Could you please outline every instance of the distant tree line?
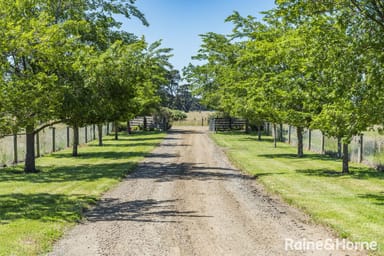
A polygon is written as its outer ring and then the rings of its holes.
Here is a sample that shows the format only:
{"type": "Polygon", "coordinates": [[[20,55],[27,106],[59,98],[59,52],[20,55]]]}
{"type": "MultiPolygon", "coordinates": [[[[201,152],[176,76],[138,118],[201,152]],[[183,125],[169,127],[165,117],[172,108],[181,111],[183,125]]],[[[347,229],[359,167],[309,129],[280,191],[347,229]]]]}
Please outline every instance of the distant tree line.
{"type": "Polygon", "coordinates": [[[181,80],[182,80],[180,74],[178,70],[173,70],[168,73],[168,79],[169,83],[161,87],[159,91],[159,95],[161,98],[161,102],[162,106],[171,109],[178,110],[186,112],[206,110],[205,106],[200,103],[200,99],[194,95],[189,84],[183,84],[181,80]]]}

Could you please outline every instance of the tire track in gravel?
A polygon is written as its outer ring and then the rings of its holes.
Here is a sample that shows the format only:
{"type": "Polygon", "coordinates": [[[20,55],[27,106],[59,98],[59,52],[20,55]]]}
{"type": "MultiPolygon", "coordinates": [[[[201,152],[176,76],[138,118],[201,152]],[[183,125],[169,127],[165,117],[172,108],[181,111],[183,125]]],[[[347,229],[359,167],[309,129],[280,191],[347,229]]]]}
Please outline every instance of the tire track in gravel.
{"type": "Polygon", "coordinates": [[[285,239],[291,239],[295,241],[323,241],[336,238],[325,228],[311,223],[308,217],[277,199],[268,196],[255,180],[235,169],[229,162],[222,151],[210,139],[205,128],[195,127],[181,127],[171,131],[161,145],[150,154],[119,186],[105,194],[96,207],[87,214],[85,222],[70,230],[49,255],[258,255],[364,255],[364,252],[339,251],[285,250],[285,239]]]}

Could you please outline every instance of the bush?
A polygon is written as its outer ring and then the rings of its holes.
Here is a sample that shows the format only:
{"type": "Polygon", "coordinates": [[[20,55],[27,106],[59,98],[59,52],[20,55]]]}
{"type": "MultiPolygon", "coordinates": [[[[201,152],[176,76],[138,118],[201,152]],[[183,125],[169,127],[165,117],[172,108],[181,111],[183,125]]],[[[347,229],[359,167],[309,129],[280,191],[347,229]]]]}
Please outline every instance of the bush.
{"type": "Polygon", "coordinates": [[[185,120],[187,118],[187,114],[185,112],[178,110],[171,110],[171,116],[170,116],[173,121],[178,121],[185,120]]]}

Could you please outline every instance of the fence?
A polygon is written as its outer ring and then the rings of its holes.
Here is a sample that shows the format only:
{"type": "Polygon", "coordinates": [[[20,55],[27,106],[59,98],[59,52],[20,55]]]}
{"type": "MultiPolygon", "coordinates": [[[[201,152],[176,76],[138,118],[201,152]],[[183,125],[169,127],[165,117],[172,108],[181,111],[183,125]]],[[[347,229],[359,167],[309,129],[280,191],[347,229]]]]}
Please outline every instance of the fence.
{"type": "MultiPolygon", "coordinates": [[[[369,131],[357,136],[353,137],[352,141],[349,146],[349,159],[353,162],[360,162],[382,169],[384,166],[384,136],[376,132],[369,131]]],[[[324,136],[321,131],[305,129],[303,135],[304,147],[309,150],[319,153],[326,154],[334,156],[338,156],[340,148],[337,138],[335,138],[324,136]]],[[[278,138],[282,138],[283,141],[296,146],[297,144],[297,134],[295,126],[283,125],[277,125],[277,134],[278,138]]],[[[269,135],[274,135],[270,124],[266,124],[266,133],[269,135]]]]}
{"type": "Polygon", "coordinates": [[[209,130],[212,131],[219,131],[238,130],[245,130],[246,128],[246,120],[242,119],[232,118],[214,118],[209,120],[209,130]]]}
{"type": "MultiPolygon", "coordinates": [[[[63,124],[59,124],[54,126],[45,128],[35,135],[35,153],[37,158],[44,155],[70,147],[73,145],[73,129],[63,124]]],[[[0,166],[6,166],[20,162],[25,161],[26,145],[26,141],[25,134],[18,134],[0,138],[0,166]]],[[[98,136],[98,130],[96,125],[90,125],[79,129],[79,144],[85,144],[97,138],[98,136]]],[[[111,125],[107,124],[103,126],[102,132],[104,135],[109,133],[111,125]]]]}
{"type": "Polygon", "coordinates": [[[147,116],[143,117],[137,117],[129,121],[131,127],[136,127],[134,126],[142,127],[147,126],[147,128],[151,128],[155,127],[155,122],[153,117],[151,116],[147,116]]]}

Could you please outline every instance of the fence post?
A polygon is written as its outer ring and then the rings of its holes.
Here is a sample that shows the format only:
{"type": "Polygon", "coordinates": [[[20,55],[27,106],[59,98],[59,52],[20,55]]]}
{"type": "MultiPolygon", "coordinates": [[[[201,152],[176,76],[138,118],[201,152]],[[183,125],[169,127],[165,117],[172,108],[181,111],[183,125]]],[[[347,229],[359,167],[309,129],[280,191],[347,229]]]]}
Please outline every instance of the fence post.
{"type": "Polygon", "coordinates": [[[84,129],[85,127],[85,143],[89,142],[88,141],[88,137],[87,139],[88,135],[88,129],[87,128],[89,127],[85,126],[84,129]]]}
{"type": "Polygon", "coordinates": [[[311,148],[311,141],[312,137],[311,139],[312,132],[310,128],[308,131],[308,149],[310,152],[311,148]]]}
{"type": "Polygon", "coordinates": [[[93,140],[96,140],[95,129],[95,124],[93,124],[93,140]]]}
{"type": "Polygon", "coordinates": [[[289,125],[288,130],[288,144],[291,144],[291,125],[289,125]]]}
{"type": "Polygon", "coordinates": [[[363,143],[364,145],[363,140],[363,134],[360,134],[359,139],[358,157],[358,159],[359,163],[363,162],[363,143]]]}
{"type": "Polygon", "coordinates": [[[18,161],[18,157],[17,142],[17,134],[16,132],[13,136],[14,152],[14,163],[15,165],[18,161]]]}
{"type": "Polygon", "coordinates": [[[322,136],[321,141],[321,153],[324,154],[325,154],[325,137],[323,133],[324,132],[321,132],[322,136]]]}
{"type": "Polygon", "coordinates": [[[51,127],[52,131],[52,152],[55,152],[56,151],[56,147],[55,142],[56,141],[55,138],[55,132],[56,128],[55,127],[51,127]]]}
{"type": "Polygon", "coordinates": [[[40,157],[40,143],[39,136],[39,132],[37,132],[36,135],[36,156],[39,157],[40,157]]]}
{"type": "Polygon", "coordinates": [[[283,126],[283,125],[281,122],[279,129],[280,127],[279,140],[280,142],[284,142],[283,126]]]}
{"type": "Polygon", "coordinates": [[[71,127],[67,126],[67,147],[70,147],[70,128],[71,127]]]}
{"type": "Polygon", "coordinates": [[[339,138],[341,137],[337,138],[337,149],[338,147],[337,157],[340,158],[342,157],[342,147],[341,138],[339,138]]]}

